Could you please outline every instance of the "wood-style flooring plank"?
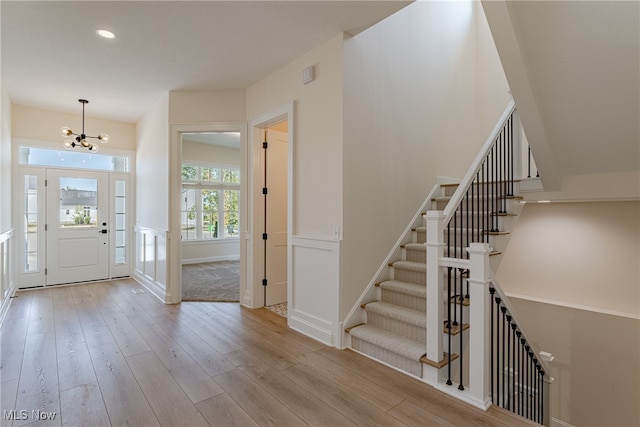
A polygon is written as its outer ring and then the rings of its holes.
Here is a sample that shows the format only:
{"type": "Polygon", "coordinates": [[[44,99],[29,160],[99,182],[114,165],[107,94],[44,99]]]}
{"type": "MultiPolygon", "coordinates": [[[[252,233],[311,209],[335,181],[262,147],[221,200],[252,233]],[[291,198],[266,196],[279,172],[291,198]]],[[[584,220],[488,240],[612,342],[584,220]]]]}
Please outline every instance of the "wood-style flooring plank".
{"type": "Polygon", "coordinates": [[[278,331],[265,326],[264,327],[247,331],[248,334],[266,341],[275,346],[280,350],[285,352],[298,361],[304,360],[304,356],[315,351],[307,346],[301,344],[296,340],[291,338],[298,333],[287,335],[283,334],[278,331]]]}
{"type": "Polygon", "coordinates": [[[355,372],[338,363],[325,358],[316,353],[307,354],[302,362],[333,381],[343,384],[349,391],[370,403],[376,407],[386,411],[400,403],[403,399],[391,390],[387,386],[378,384],[370,380],[368,373],[362,372],[355,372]]]}
{"type": "Polygon", "coordinates": [[[195,405],[211,426],[242,427],[257,427],[258,425],[234,400],[224,393],[198,403],[195,405]]]}
{"type": "Polygon", "coordinates": [[[76,313],[75,306],[70,296],[53,298],[55,337],[59,379],[59,390],[64,390],[95,382],[96,379],[81,325],[76,313]]]}
{"type": "Polygon", "coordinates": [[[181,311],[177,313],[164,313],[163,315],[154,317],[155,322],[160,325],[168,332],[178,323],[183,326],[187,325],[191,331],[218,351],[218,353],[223,354],[235,351],[241,349],[241,345],[223,333],[216,327],[198,317],[193,316],[187,313],[181,311]]]}
{"type": "Polygon", "coordinates": [[[223,393],[222,389],[182,348],[157,326],[151,326],[139,327],[138,330],[157,357],[188,396],[194,404],[219,394],[223,393]]]}
{"type": "Polygon", "coordinates": [[[82,327],[84,337],[88,348],[97,347],[101,347],[105,345],[114,345],[116,342],[93,299],[91,295],[84,295],[86,296],[74,297],[73,300],[77,315],[82,327]]]}
{"type": "Polygon", "coordinates": [[[387,427],[396,426],[403,426],[404,424],[386,413],[381,409],[353,394],[345,387],[330,380],[308,366],[300,364],[279,372],[283,375],[303,387],[311,393],[320,401],[333,408],[358,425],[387,427]]]}
{"type": "Polygon", "coordinates": [[[232,354],[236,360],[240,359],[243,363],[238,363],[241,369],[247,376],[299,417],[307,424],[320,426],[333,425],[347,426],[356,424],[339,412],[324,403],[306,389],[277,371],[275,371],[257,355],[253,355],[242,350],[232,354]]]}
{"type": "Polygon", "coordinates": [[[33,292],[29,316],[29,324],[27,332],[30,335],[44,332],[53,334],[54,325],[53,316],[53,309],[51,291],[48,289],[33,292]]]}
{"type": "Polygon", "coordinates": [[[18,390],[19,380],[18,378],[10,380],[0,382],[0,413],[2,417],[2,423],[0,423],[2,426],[11,427],[13,421],[8,419],[4,415],[6,411],[10,411],[19,410],[16,406],[16,401],[18,390]]]}
{"type": "Polygon", "coordinates": [[[141,388],[161,425],[168,426],[177,426],[181,425],[193,427],[202,426],[208,426],[207,422],[199,412],[196,407],[171,375],[164,367],[159,359],[151,352],[147,352],[128,357],[127,361],[141,388]]]}
{"type": "Polygon", "coordinates": [[[64,410],[61,418],[62,426],[76,427],[79,426],[90,426],[94,427],[107,426],[111,425],[99,387],[97,383],[89,383],[62,391],[60,395],[61,402],[61,406],[64,410]]]}
{"type": "Polygon", "coordinates": [[[126,357],[145,352],[150,351],[150,348],[141,336],[138,331],[128,319],[125,314],[120,311],[109,311],[103,312],[101,310],[104,320],[122,353],[126,357]]]}
{"type": "MultiPolygon", "coordinates": [[[[44,413],[53,413],[60,414],[60,403],[58,387],[58,375],[55,348],[55,337],[52,330],[48,331],[29,334],[26,340],[16,402],[16,409],[29,411],[27,419],[14,421],[14,426],[21,426],[34,421],[31,417],[32,411],[40,411],[44,413]]],[[[47,425],[60,425],[60,416],[45,423],[47,425]]],[[[35,319],[38,325],[42,318],[37,316],[30,316],[30,321],[35,319]]]]}
{"type": "Polygon", "coordinates": [[[19,378],[23,358],[28,326],[28,313],[26,317],[22,317],[9,319],[9,315],[5,320],[0,331],[0,341],[3,345],[0,345],[0,378],[2,382],[19,378]]]}
{"type": "MultiPolygon", "coordinates": [[[[118,293],[113,295],[113,299],[132,324],[137,327],[150,325],[154,323],[150,316],[147,314],[131,296],[123,293],[118,293]]],[[[119,288],[114,286],[115,290],[119,288]]]]}
{"type": "Polygon", "coordinates": [[[235,369],[235,366],[228,361],[224,356],[219,353],[210,345],[198,336],[192,332],[190,328],[180,322],[170,321],[164,323],[165,318],[156,316],[154,319],[156,327],[159,327],[185,351],[196,363],[212,377],[235,369]]]}
{"type": "Polygon", "coordinates": [[[229,396],[253,419],[261,426],[271,426],[278,427],[293,426],[298,427],[305,424],[302,420],[261,387],[239,370],[235,370],[216,377],[216,381],[220,384],[229,396]]]}
{"type": "Polygon", "coordinates": [[[390,390],[399,397],[407,400],[424,409],[436,414],[457,425],[470,425],[503,427],[500,423],[480,411],[475,412],[476,408],[453,399],[449,398],[442,392],[438,391],[422,382],[390,369],[383,369],[374,361],[351,351],[341,351],[331,348],[327,348],[317,353],[342,365],[347,368],[366,376],[373,382],[390,390]]]}
{"type": "Polygon", "coordinates": [[[125,425],[136,426],[160,426],[156,417],[124,357],[122,355],[117,345],[113,344],[90,348],[90,354],[100,389],[110,421],[115,426],[125,425]]]}
{"type": "Polygon", "coordinates": [[[395,407],[388,411],[388,414],[396,418],[408,426],[413,427],[431,426],[440,427],[457,427],[457,425],[438,415],[420,407],[410,402],[405,400],[395,407]]]}

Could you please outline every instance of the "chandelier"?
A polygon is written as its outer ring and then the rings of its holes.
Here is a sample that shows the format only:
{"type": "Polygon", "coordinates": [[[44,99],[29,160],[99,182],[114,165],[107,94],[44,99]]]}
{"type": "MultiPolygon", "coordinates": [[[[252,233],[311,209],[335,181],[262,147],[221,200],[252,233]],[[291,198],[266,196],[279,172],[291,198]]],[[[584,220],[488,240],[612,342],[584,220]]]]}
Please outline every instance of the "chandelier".
{"type": "Polygon", "coordinates": [[[64,147],[69,150],[72,150],[79,146],[93,152],[98,152],[98,146],[88,141],[87,138],[96,139],[102,143],[107,143],[109,140],[109,135],[104,133],[97,136],[86,136],[84,129],[84,125],[85,119],[84,115],[85,105],[90,101],[83,99],[78,100],[82,105],[82,132],[79,134],[75,133],[68,127],[61,128],[61,134],[66,137],[75,136],[75,138],[65,140],[64,147]]]}

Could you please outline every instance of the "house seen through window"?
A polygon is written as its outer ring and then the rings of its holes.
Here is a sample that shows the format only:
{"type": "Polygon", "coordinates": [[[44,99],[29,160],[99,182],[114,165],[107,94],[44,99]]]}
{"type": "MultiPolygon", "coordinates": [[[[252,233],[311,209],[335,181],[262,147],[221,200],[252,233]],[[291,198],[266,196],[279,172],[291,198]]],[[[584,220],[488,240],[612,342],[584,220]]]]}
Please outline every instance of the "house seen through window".
{"type": "Polygon", "coordinates": [[[204,240],[230,238],[239,236],[239,218],[238,213],[240,182],[240,171],[236,168],[191,164],[185,163],[182,167],[181,222],[181,235],[183,240],[204,240]]]}

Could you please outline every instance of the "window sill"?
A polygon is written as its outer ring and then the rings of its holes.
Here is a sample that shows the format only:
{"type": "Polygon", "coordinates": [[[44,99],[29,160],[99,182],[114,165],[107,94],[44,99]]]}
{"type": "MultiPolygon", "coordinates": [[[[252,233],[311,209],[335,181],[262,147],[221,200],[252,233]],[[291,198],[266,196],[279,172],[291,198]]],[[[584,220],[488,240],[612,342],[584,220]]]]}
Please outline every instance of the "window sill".
{"type": "Polygon", "coordinates": [[[232,243],[241,241],[239,237],[229,237],[225,238],[200,240],[182,240],[181,243],[188,246],[197,245],[221,244],[232,243]]]}

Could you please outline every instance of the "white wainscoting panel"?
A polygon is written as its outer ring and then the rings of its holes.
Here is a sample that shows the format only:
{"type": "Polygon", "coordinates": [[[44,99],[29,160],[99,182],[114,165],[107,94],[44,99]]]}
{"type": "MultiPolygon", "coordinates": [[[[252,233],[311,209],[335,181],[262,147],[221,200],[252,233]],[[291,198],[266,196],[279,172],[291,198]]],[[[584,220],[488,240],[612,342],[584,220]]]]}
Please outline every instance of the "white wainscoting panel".
{"type": "Polygon", "coordinates": [[[14,257],[14,229],[10,229],[0,234],[0,326],[8,310],[12,296],[16,290],[17,284],[14,279],[13,269],[14,257]]]}
{"type": "Polygon", "coordinates": [[[136,280],[164,302],[171,296],[167,294],[167,230],[158,230],[137,226],[134,227],[135,243],[135,254],[134,279],[136,280]]]}
{"type": "Polygon", "coordinates": [[[295,236],[291,238],[290,271],[290,293],[288,297],[288,307],[289,327],[314,338],[326,344],[340,348],[339,296],[340,276],[340,241],[295,236]]]}

